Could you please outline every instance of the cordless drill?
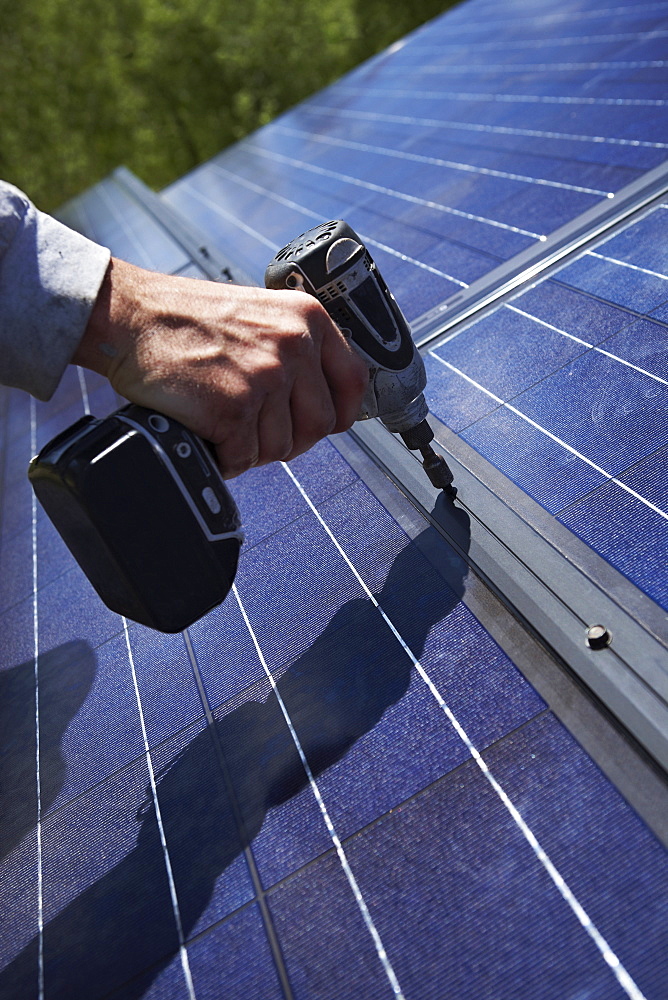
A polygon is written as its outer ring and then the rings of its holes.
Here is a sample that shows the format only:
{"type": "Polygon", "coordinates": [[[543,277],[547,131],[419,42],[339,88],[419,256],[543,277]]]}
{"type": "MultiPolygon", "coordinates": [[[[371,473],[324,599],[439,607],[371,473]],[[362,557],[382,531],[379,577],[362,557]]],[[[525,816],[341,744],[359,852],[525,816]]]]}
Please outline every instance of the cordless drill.
{"type": "Polygon", "coordinates": [[[423,466],[432,484],[454,499],[453,475],[445,460],[434,451],[431,445],[434,435],[427,421],[428,408],[423,393],[426,383],[424,363],[413,342],[408,324],[361,239],[345,222],[335,220],[320,225],[299,236],[278,252],[265,271],[265,284],[270,289],[300,289],[316,297],[368,365],[369,382],[357,420],[378,417],[391,432],[399,433],[407,447],[421,453],[423,466]]]}
{"type": "MultiPolygon", "coordinates": [[[[113,611],[162,632],[180,632],[222,602],[233,584],[243,535],[238,509],[220,473],[211,447],[175,420],[131,403],[102,420],[87,415],[52,439],[29,464],[29,477],[36,496],[103,602],[113,611]]],[[[369,366],[369,382],[359,419],[378,416],[391,431],[400,433],[409,449],[420,450],[431,483],[454,497],[451,470],[429,445],[434,436],[426,420],[425,371],[405,320],[360,239],[344,222],[330,222],[306,233],[278,253],[267,269],[267,287],[301,289],[317,296],[369,366]]]]}

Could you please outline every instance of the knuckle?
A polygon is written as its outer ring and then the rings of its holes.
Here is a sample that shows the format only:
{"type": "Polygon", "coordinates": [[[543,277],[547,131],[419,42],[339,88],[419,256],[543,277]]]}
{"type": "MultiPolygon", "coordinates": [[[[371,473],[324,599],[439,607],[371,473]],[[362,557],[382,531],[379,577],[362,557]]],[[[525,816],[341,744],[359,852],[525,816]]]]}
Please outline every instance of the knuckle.
{"type": "Polygon", "coordinates": [[[366,390],[369,380],[369,372],[367,367],[360,357],[359,364],[355,365],[354,369],[351,373],[350,382],[351,387],[354,392],[359,395],[363,395],[366,390]]]}
{"type": "Polygon", "coordinates": [[[285,363],[285,359],[279,356],[273,359],[267,365],[263,374],[262,387],[265,393],[270,393],[279,392],[285,389],[289,384],[290,380],[287,368],[285,363]]]}
{"type": "Polygon", "coordinates": [[[302,328],[291,330],[283,339],[281,345],[281,362],[287,358],[301,361],[314,355],[314,342],[311,334],[309,330],[303,327],[302,328]]]}
{"type": "Polygon", "coordinates": [[[300,299],[300,305],[305,316],[316,321],[324,316],[328,315],[319,300],[312,295],[308,295],[300,299]]]}
{"type": "Polygon", "coordinates": [[[307,337],[316,340],[320,340],[324,332],[330,328],[337,329],[323,305],[314,297],[310,295],[301,295],[299,303],[303,326],[302,328],[307,337]]]}
{"type": "Polygon", "coordinates": [[[264,445],[261,449],[257,462],[254,464],[266,464],[276,461],[285,461],[292,457],[294,443],[292,435],[288,436],[264,445]]]}

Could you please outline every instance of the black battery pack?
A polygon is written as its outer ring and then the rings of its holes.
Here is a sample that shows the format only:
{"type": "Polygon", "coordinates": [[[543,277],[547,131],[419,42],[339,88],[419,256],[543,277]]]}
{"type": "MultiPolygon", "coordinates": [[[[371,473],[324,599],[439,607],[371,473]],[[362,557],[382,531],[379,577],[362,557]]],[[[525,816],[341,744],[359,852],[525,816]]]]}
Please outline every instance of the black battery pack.
{"type": "Polygon", "coordinates": [[[176,421],[132,403],[103,419],[86,416],[46,444],[30,464],[28,475],[37,498],[103,602],[114,612],[161,632],[174,633],[186,628],[224,600],[234,581],[243,536],[239,512],[207,444],[176,421]]]}

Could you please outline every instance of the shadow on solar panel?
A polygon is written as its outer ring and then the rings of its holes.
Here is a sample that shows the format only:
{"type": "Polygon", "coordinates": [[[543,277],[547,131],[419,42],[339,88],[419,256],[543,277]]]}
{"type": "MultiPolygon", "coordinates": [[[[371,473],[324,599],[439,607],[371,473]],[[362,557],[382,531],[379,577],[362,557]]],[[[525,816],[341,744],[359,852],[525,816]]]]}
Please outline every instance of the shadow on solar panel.
{"type": "MultiPolygon", "coordinates": [[[[3,744],[0,759],[0,814],[4,818],[0,828],[0,859],[9,854],[37,822],[36,786],[32,776],[35,765],[35,661],[31,659],[12,668],[0,672],[0,732],[3,744]]],[[[79,640],[69,642],[39,656],[37,667],[41,696],[49,710],[43,713],[40,731],[40,773],[41,809],[45,814],[56,800],[64,782],[66,763],[61,745],[63,734],[87,697],[95,677],[96,667],[95,655],[88,643],[79,640]]]]}
{"type": "MultiPolygon", "coordinates": [[[[138,830],[134,847],[98,880],[84,887],[73,900],[44,925],[45,968],[58,996],[79,997],[103,995],[123,985],[123,1000],[142,997],[151,982],[177,953],[180,942],[163,861],[162,837],[167,841],[179,906],[182,936],[187,940],[212,899],[217,879],[258,835],[268,811],[300,793],[309,780],[278,702],[267,680],[251,685],[213,724],[153,752],[157,767],[164,760],[156,776],[160,818],[158,822],[150,785],[135,817],[138,830]]],[[[357,597],[344,604],[316,640],[282,674],[276,683],[314,777],[337,762],[407,692],[413,665],[388,629],[380,636],[378,610],[368,598],[357,597]]],[[[61,687],[70,695],[56,697],[58,708],[46,730],[47,764],[51,763],[48,803],[55,799],[66,763],[59,754],[58,738],[87,694],[95,672],[94,656],[82,643],[69,643],[39,661],[47,697],[49,678],[59,675],[61,687]],[[63,685],[63,671],[71,669],[70,683],[63,685]]],[[[20,747],[15,769],[29,771],[34,764],[34,667],[31,661],[7,672],[4,684],[14,696],[6,705],[19,721],[6,720],[20,747]]],[[[418,658],[431,627],[457,607],[463,595],[467,563],[453,558],[441,599],[426,616],[411,608],[411,621],[404,634],[418,658]]],[[[36,937],[0,975],[0,995],[32,996],[40,939],[36,937]]],[[[416,552],[410,544],[395,559],[382,589],[375,595],[380,605],[409,579],[416,552]]],[[[15,840],[35,826],[36,803],[29,800],[18,811],[15,840]]],[[[438,533],[432,527],[423,532],[422,544],[439,546],[438,533]]],[[[459,524],[465,540],[470,523],[462,511],[459,524]]],[[[76,866],[76,858],[69,857],[66,864],[76,866]]]]}

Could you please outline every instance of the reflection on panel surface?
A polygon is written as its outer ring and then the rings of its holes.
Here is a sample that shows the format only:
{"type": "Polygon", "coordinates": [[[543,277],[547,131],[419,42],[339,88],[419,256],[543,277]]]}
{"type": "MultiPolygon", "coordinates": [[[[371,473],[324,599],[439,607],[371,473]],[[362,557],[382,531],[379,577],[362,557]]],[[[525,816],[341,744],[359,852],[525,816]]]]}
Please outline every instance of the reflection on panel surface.
{"type": "Polygon", "coordinates": [[[619,5],[604,14],[592,0],[567,6],[552,0],[546,3],[468,3],[448,13],[171,186],[164,196],[229,253],[233,252],[258,283],[275,250],[319,221],[343,216],[365,239],[404,311],[411,320],[624,187],[668,157],[666,94],[666,10],[660,5],[619,5]]]}
{"type": "Polygon", "coordinates": [[[95,186],[95,196],[91,198],[85,196],[76,198],[62,208],[58,214],[61,221],[97,242],[110,248],[115,256],[141,267],[167,272],[175,272],[190,264],[190,258],[162,226],[146,215],[139,204],[110,177],[95,186]]]}

